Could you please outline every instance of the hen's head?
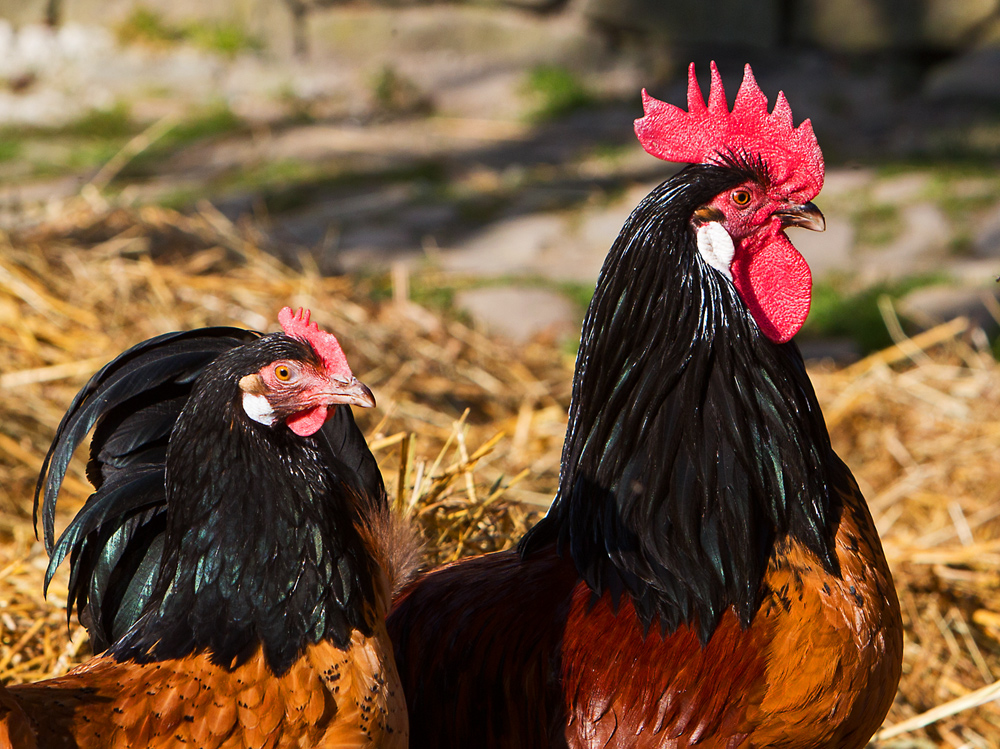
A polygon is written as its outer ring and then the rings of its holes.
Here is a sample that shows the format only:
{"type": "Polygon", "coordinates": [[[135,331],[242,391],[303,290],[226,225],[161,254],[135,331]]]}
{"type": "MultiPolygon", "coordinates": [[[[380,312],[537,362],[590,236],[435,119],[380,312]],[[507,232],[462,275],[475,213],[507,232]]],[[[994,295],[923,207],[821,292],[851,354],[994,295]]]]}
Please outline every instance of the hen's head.
{"type": "Polygon", "coordinates": [[[370,407],[376,405],[371,391],[354,377],[337,339],[309,321],[310,311],[300,309],[296,314],[287,306],[278,315],[284,332],[263,338],[258,344],[266,361],[255,371],[241,377],[239,381],[244,412],[254,421],[269,426],[283,422],[299,436],[310,436],[322,427],[329,415],[331,406],[344,404],[370,407]]]}
{"type": "Polygon", "coordinates": [[[750,176],[697,209],[691,219],[702,258],[732,281],[763,333],[779,344],[787,341],[799,330],[809,311],[812,278],[806,262],[785,236],[784,229],[792,225],[821,231],[825,226],[821,211],[810,202],[822,188],[824,173],[823,157],[808,119],[795,129],[787,100],[780,92],[772,113],[767,111],[767,99],[757,85],[749,65],[731,112],[716,65],[712,63],[712,82],[707,106],[696,79],[694,65],[689,67],[688,112],[643,94],[645,116],[635,121],[636,134],[646,151],[665,160],[734,168],[750,176]]]}

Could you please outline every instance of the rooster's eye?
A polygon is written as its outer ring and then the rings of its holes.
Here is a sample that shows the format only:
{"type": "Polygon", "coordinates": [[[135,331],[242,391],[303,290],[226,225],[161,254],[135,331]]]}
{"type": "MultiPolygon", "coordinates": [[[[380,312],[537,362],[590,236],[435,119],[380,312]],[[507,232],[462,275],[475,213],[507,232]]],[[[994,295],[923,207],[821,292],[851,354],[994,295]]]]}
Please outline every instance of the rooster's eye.
{"type": "Polygon", "coordinates": [[[279,365],[275,367],[274,372],[275,376],[279,381],[286,382],[290,380],[292,375],[290,368],[285,365],[279,365]]]}
{"type": "Polygon", "coordinates": [[[752,197],[749,191],[740,189],[742,190],[737,190],[732,193],[732,200],[737,206],[744,207],[750,203],[752,197]]]}

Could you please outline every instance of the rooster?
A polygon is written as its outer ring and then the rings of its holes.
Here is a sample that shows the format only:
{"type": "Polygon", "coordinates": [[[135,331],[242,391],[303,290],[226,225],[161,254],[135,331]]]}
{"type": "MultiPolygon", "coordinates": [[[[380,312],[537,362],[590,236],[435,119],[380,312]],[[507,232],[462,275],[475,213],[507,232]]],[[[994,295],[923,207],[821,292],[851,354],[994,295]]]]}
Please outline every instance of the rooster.
{"type": "Polygon", "coordinates": [[[645,115],[635,129],[647,152],[690,165],[652,191],[629,217],[606,260],[584,322],[556,497],[548,513],[513,550],[458,561],[416,579],[396,600],[388,622],[410,714],[412,745],[442,747],[862,747],[881,723],[893,699],[902,666],[902,624],[892,580],[869,510],[849,470],[833,451],[816,396],[793,338],[809,312],[810,270],[783,232],[789,226],[824,229],[824,219],[812,201],[823,185],[824,161],[808,120],[796,129],[783,94],[771,113],[748,65],[731,113],[714,63],[707,106],[690,66],[687,112],[644,95],[645,115]]]}
{"type": "Polygon", "coordinates": [[[399,582],[413,551],[390,514],[380,473],[346,405],[374,406],[373,394],[354,377],[336,338],[309,322],[309,313],[286,308],[278,315],[284,332],[266,335],[229,328],[211,328],[160,336],[133,347],[99,371],[73,401],[56,434],[39,478],[45,539],[51,553],[49,575],[71,553],[70,608],[75,605],[100,654],[62,677],[0,690],[0,736],[16,747],[300,746],[406,747],[407,718],[384,622],[393,584],[399,582]],[[88,475],[96,491],[53,547],[54,503],[71,454],[94,426],[88,475]]]}

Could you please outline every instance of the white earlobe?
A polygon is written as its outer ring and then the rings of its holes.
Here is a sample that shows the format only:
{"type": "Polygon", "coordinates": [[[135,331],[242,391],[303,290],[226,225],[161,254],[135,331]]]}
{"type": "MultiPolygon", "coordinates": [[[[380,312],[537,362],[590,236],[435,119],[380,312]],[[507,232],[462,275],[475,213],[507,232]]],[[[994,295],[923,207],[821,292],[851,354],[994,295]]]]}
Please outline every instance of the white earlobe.
{"type": "Polygon", "coordinates": [[[244,393],[242,400],[243,407],[248,416],[253,420],[264,425],[269,426],[273,425],[277,418],[270,404],[265,396],[244,393]]]}
{"type": "Polygon", "coordinates": [[[728,280],[732,281],[732,274],[730,268],[735,252],[733,240],[719,222],[709,222],[697,227],[697,244],[700,254],[709,265],[722,273],[728,280]]]}

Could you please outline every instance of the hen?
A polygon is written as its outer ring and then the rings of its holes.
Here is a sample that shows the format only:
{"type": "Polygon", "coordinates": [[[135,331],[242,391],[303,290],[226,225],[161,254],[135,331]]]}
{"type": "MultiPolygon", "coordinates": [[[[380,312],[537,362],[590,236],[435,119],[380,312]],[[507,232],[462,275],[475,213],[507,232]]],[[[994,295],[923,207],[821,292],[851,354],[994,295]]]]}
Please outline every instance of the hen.
{"type": "Polygon", "coordinates": [[[70,605],[76,605],[101,654],[62,677],[0,690],[0,735],[17,747],[153,747],[186,744],[202,747],[358,746],[406,747],[407,719],[384,623],[392,586],[403,576],[409,553],[407,532],[394,526],[379,473],[346,405],[374,406],[373,394],[353,376],[337,340],[309,322],[309,313],[285,308],[279,316],[284,332],[264,336],[225,327],[164,335],[137,345],[103,368],[77,396],[59,428],[39,479],[46,541],[51,546],[55,500],[72,452],[95,424],[88,474],[96,490],[52,550],[49,575],[71,551],[70,605]]]}
{"type": "Polygon", "coordinates": [[[650,193],[633,212],[610,251],[586,316],[576,369],[558,491],[550,511],[513,550],[459,561],[418,578],[396,601],[388,622],[410,714],[412,745],[442,747],[862,747],[880,724],[894,696],[901,669],[902,625],[894,587],[870,513],[849,470],[833,451],[820,408],[793,338],[809,311],[810,270],[783,232],[789,226],[823,229],[823,214],[810,202],[820,190],[825,169],[809,122],[795,128],[783,94],[771,114],[748,66],[731,113],[714,63],[709,103],[705,105],[691,65],[687,112],[644,95],[645,115],[635,126],[645,150],[661,158],[692,164],[650,193]]]}

